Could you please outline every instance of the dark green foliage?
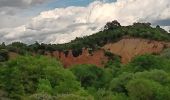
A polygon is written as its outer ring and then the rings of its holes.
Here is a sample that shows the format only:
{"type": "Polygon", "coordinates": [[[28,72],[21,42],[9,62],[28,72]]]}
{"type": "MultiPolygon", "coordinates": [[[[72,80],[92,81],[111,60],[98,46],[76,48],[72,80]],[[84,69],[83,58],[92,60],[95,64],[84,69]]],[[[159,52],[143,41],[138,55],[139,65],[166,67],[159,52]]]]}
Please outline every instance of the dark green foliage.
{"type": "Polygon", "coordinates": [[[132,78],[133,74],[131,73],[123,73],[121,74],[117,77],[113,79],[110,83],[110,85],[109,89],[114,92],[119,93],[123,93],[127,95],[128,93],[128,92],[125,86],[126,86],[126,85],[132,78]]]}
{"type": "Polygon", "coordinates": [[[13,52],[15,52],[22,55],[26,54],[26,53],[28,50],[28,48],[26,44],[19,42],[14,42],[11,44],[7,45],[7,47],[6,47],[8,51],[13,52]]]}
{"type": "Polygon", "coordinates": [[[105,56],[109,57],[109,59],[114,60],[115,57],[113,53],[106,51],[105,52],[105,56]]]}
{"type": "Polygon", "coordinates": [[[64,51],[65,56],[67,57],[69,53],[69,51],[65,50],[67,51],[64,51]]]}
{"type": "Polygon", "coordinates": [[[120,62],[120,59],[121,57],[112,53],[108,51],[105,51],[105,56],[106,56],[110,59],[108,60],[113,60],[115,62],[120,62]]]}
{"type": "Polygon", "coordinates": [[[6,49],[6,46],[4,41],[1,45],[0,43],[0,49],[6,49]]]}
{"type": "Polygon", "coordinates": [[[111,30],[121,27],[120,23],[116,20],[115,20],[111,22],[109,22],[107,23],[104,28],[105,28],[106,31],[107,29],[110,30],[111,30]]]}
{"type": "Polygon", "coordinates": [[[9,58],[8,51],[4,49],[0,49],[0,62],[3,62],[8,60],[9,58]]]}
{"type": "Polygon", "coordinates": [[[148,70],[159,69],[161,69],[167,72],[169,72],[170,70],[170,66],[169,68],[170,64],[170,60],[165,57],[161,55],[157,55],[145,54],[146,55],[136,56],[129,64],[123,65],[126,66],[122,68],[122,71],[131,72],[140,72],[148,70]]]}
{"type": "Polygon", "coordinates": [[[77,57],[82,54],[82,49],[73,49],[72,52],[73,56],[76,57],[77,57]]]}
{"type": "Polygon", "coordinates": [[[139,56],[133,59],[135,60],[132,60],[131,65],[131,67],[132,65],[135,72],[137,71],[141,71],[155,69],[161,69],[163,67],[163,63],[162,59],[159,59],[161,58],[153,55],[146,54],[146,55],[139,56]]]}
{"type": "Polygon", "coordinates": [[[107,72],[100,68],[95,67],[97,66],[91,65],[75,65],[77,66],[73,66],[73,68],[71,70],[75,75],[79,81],[80,81],[82,86],[86,88],[91,87],[93,87],[97,89],[107,85],[108,84],[106,84],[109,80],[111,76],[112,78],[111,73],[107,73],[107,72]]]}
{"type": "Polygon", "coordinates": [[[72,66],[74,67],[70,70],[77,76],[77,78],[81,83],[82,86],[86,88],[89,87],[93,86],[98,87],[94,85],[97,85],[97,81],[99,81],[100,76],[101,78],[102,73],[102,69],[95,67],[97,66],[89,65],[75,65],[77,66],[72,66]]]}

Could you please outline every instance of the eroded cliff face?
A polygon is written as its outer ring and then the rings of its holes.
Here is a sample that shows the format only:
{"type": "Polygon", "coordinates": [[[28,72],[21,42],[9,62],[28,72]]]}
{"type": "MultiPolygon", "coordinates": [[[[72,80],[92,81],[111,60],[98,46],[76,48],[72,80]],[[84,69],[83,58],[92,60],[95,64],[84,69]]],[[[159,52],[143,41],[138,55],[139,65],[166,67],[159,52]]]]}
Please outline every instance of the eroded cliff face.
{"type": "Polygon", "coordinates": [[[136,55],[140,55],[148,53],[148,54],[159,53],[166,47],[169,47],[169,43],[168,43],[157,41],[150,40],[137,38],[125,38],[115,43],[111,43],[107,44],[103,47],[105,50],[109,51],[114,54],[121,56],[121,59],[122,63],[127,63],[131,61],[136,55]]]}
{"type": "Polygon", "coordinates": [[[71,50],[67,53],[69,54],[67,55],[63,52],[55,51],[51,53],[48,53],[47,51],[46,55],[48,55],[60,60],[63,64],[65,68],[67,68],[73,65],[80,64],[93,64],[100,67],[104,66],[104,64],[106,64],[109,59],[105,55],[105,51],[108,51],[116,55],[119,55],[121,58],[121,62],[125,64],[131,61],[134,57],[138,55],[149,54],[158,54],[166,47],[170,47],[170,43],[158,41],[150,40],[146,39],[127,37],[125,37],[123,38],[117,42],[113,43],[109,43],[104,46],[99,50],[94,51],[92,54],[89,54],[88,49],[84,49],[82,50],[82,54],[76,57],[74,57],[71,50]]]}
{"type": "Polygon", "coordinates": [[[63,52],[55,51],[51,54],[47,53],[45,54],[53,57],[54,57],[58,59],[63,63],[64,67],[67,67],[65,68],[72,66],[72,65],[81,64],[93,64],[97,66],[101,67],[108,61],[108,57],[105,56],[104,50],[97,50],[95,51],[91,54],[89,54],[88,49],[83,49],[82,52],[82,54],[77,57],[74,57],[71,50],[68,52],[68,55],[65,55],[63,52]]]}

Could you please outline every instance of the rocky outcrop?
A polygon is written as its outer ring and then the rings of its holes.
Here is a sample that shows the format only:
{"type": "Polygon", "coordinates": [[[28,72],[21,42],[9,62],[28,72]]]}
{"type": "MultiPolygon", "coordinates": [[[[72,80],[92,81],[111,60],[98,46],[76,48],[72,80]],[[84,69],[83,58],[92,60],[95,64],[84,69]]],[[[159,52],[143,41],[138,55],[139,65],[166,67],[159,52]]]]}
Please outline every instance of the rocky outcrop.
{"type": "Polygon", "coordinates": [[[138,38],[129,38],[131,37],[122,39],[119,41],[115,43],[111,43],[107,44],[103,47],[105,50],[109,51],[114,54],[119,55],[121,58],[122,63],[127,63],[133,59],[136,55],[140,55],[148,53],[148,54],[159,53],[166,47],[169,47],[169,43],[168,43],[157,41],[150,40],[138,38]]]}
{"type": "Polygon", "coordinates": [[[63,52],[55,51],[51,54],[52,53],[46,53],[46,55],[54,57],[58,59],[63,63],[64,67],[66,67],[66,68],[73,65],[80,64],[93,64],[97,66],[103,66],[108,60],[108,59],[105,55],[104,50],[97,50],[95,51],[91,54],[90,55],[88,49],[83,49],[82,52],[82,54],[76,57],[74,57],[71,50],[69,51],[67,55],[63,52]]]}

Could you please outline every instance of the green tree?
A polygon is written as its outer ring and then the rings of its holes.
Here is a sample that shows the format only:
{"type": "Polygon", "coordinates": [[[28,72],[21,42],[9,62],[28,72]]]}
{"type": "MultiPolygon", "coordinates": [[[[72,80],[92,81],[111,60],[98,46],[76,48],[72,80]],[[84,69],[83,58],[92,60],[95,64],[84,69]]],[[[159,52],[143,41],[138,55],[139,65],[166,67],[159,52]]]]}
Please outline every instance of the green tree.
{"type": "Polygon", "coordinates": [[[0,80],[1,88],[6,91],[8,92],[10,97],[16,99],[21,99],[22,96],[31,94],[35,94],[36,92],[40,92],[51,93],[51,90],[53,93],[51,94],[55,95],[61,93],[73,93],[78,91],[81,89],[80,84],[76,79],[74,75],[73,75],[71,71],[67,70],[66,71],[60,63],[60,62],[55,59],[50,58],[41,56],[21,56],[13,60],[10,60],[3,65],[0,70],[0,80]],[[57,92],[55,91],[56,87],[58,88],[57,92]]]}
{"type": "Polygon", "coordinates": [[[122,26],[120,24],[117,20],[113,20],[115,21],[109,22],[107,23],[104,28],[106,29],[104,30],[110,29],[114,29],[122,26]]]}
{"type": "Polygon", "coordinates": [[[168,100],[170,99],[169,92],[170,94],[170,90],[169,87],[165,86],[162,85],[157,82],[153,81],[154,80],[142,79],[134,79],[132,80],[128,83],[126,87],[127,87],[128,93],[131,99],[134,100],[168,100]]]}
{"type": "Polygon", "coordinates": [[[99,68],[93,65],[87,65],[83,64],[85,65],[78,65],[72,66],[71,72],[72,71],[74,73],[77,78],[81,83],[82,86],[86,88],[91,87],[100,88],[103,86],[105,86],[108,81],[108,79],[109,81],[111,76],[112,78],[111,73],[105,71],[101,68],[99,68]]]}
{"type": "Polygon", "coordinates": [[[154,88],[155,88],[160,85],[150,80],[142,79],[134,79],[136,80],[132,80],[127,84],[126,88],[127,86],[128,93],[131,99],[134,100],[155,100],[154,92],[154,88]]]}
{"type": "Polygon", "coordinates": [[[153,55],[147,54],[145,55],[137,56],[137,57],[133,59],[130,66],[132,67],[132,70],[136,71],[134,72],[141,71],[142,71],[154,69],[161,69],[163,67],[164,63],[163,59],[162,59],[159,57],[153,55]]]}

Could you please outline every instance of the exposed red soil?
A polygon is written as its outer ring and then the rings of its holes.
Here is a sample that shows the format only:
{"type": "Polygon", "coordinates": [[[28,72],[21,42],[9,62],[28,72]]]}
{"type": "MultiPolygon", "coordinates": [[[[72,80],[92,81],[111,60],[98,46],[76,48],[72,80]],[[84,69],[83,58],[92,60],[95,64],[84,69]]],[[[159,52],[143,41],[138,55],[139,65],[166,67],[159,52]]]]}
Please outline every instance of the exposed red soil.
{"type": "Polygon", "coordinates": [[[159,53],[166,47],[168,46],[169,48],[169,43],[168,43],[157,41],[150,40],[138,38],[125,38],[115,43],[111,43],[107,44],[103,47],[105,50],[109,51],[114,54],[121,56],[121,59],[122,63],[127,63],[131,61],[136,55],[140,55],[148,53],[148,54],[159,53]]]}
{"type": "Polygon", "coordinates": [[[102,67],[108,61],[108,57],[105,56],[104,50],[109,51],[112,53],[121,57],[121,62],[125,64],[131,61],[134,57],[138,55],[149,54],[154,54],[152,53],[158,54],[166,47],[170,47],[170,43],[145,39],[138,38],[124,37],[124,38],[117,42],[113,43],[109,43],[102,47],[100,50],[94,51],[92,55],[90,54],[89,53],[87,49],[83,49],[82,54],[77,57],[74,57],[71,50],[69,52],[67,56],[63,53],[65,52],[54,51],[53,53],[46,52],[46,55],[54,57],[60,60],[66,68],[72,66],[72,65],[81,64],[93,64],[100,67],[100,66],[102,67]]]}
{"type": "MultiPolygon", "coordinates": [[[[67,57],[64,52],[55,51],[51,53],[50,52],[46,52],[45,55],[58,59],[61,61],[65,68],[67,68],[73,65],[80,64],[93,64],[100,67],[107,63],[108,59],[105,55],[104,49],[105,51],[109,51],[112,53],[121,57],[121,62],[125,64],[131,61],[134,57],[138,55],[142,55],[147,53],[150,54],[154,54],[152,53],[158,54],[166,47],[170,47],[170,43],[168,42],[164,42],[151,40],[145,39],[128,37],[124,37],[124,38],[117,42],[113,43],[109,43],[104,46],[100,49],[92,52],[92,54],[89,54],[88,49],[84,49],[82,50],[82,54],[77,57],[74,57],[71,50],[69,51],[67,57]]],[[[9,55],[10,59],[15,59],[18,55],[18,54],[13,52],[9,52],[9,55]]],[[[35,53],[32,54],[35,55],[35,53]]]]}
{"type": "Polygon", "coordinates": [[[52,56],[58,59],[63,63],[64,67],[67,67],[65,68],[72,66],[72,65],[81,64],[93,64],[97,66],[103,66],[108,60],[109,59],[105,56],[104,51],[105,50],[99,50],[95,51],[91,54],[90,55],[87,49],[83,49],[82,52],[82,54],[77,57],[74,57],[71,50],[69,51],[67,56],[62,52],[56,51],[51,54],[52,53],[45,53],[49,56],[52,56]]]}

